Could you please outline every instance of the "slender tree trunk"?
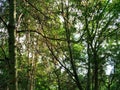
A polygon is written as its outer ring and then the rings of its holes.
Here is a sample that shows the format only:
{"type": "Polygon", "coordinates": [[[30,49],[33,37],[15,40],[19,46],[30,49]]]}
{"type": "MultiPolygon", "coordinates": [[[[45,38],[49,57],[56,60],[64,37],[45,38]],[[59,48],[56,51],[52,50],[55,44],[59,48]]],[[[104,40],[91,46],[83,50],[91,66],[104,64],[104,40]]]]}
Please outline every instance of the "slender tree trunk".
{"type": "Polygon", "coordinates": [[[99,90],[98,83],[98,64],[97,55],[95,51],[94,54],[94,90],[99,90]]]}
{"type": "Polygon", "coordinates": [[[30,52],[30,32],[25,33],[28,35],[26,35],[27,39],[27,46],[28,44],[27,49],[27,56],[28,62],[27,75],[28,76],[27,79],[27,90],[32,90],[30,88],[32,87],[30,86],[31,80],[31,65],[30,52]]]}
{"type": "Polygon", "coordinates": [[[91,57],[90,52],[91,54],[90,50],[90,47],[92,44],[91,45],[92,41],[89,29],[88,26],[89,28],[88,24],[89,26],[88,21],[88,10],[86,6],[86,8],[85,21],[85,29],[87,32],[87,47],[88,61],[88,65],[87,63],[88,67],[87,80],[87,90],[90,90],[90,61],[91,57]]]}
{"type": "Polygon", "coordinates": [[[16,90],[16,71],[15,66],[16,62],[15,57],[15,44],[14,46],[15,42],[15,35],[14,37],[15,33],[14,35],[15,29],[15,0],[9,0],[9,18],[8,33],[9,37],[8,41],[9,45],[9,67],[10,65],[9,70],[9,81],[10,79],[9,84],[9,90],[16,90]]]}
{"type": "MultiPolygon", "coordinates": [[[[32,55],[31,60],[32,58],[31,65],[32,65],[31,68],[31,75],[30,86],[30,90],[34,90],[34,81],[35,77],[34,79],[35,75],[35,69],[36,67],[35,66],[37,57],[36,59],[37,55],[37,53],[35,54],[34,50],[35,52],[35,47],[33,46],[32,50],[33,48],[32,53],[32,55]],[[36,56],[35,57],[35,55],[36,55],[36,56]]],[[[33,39],[34,39],[34,38],[33,37],[33,39]]]]}
{"type": "Polygon", "coordinates": [[[69,11],[68,13],[69,7],[67,7],[66,10],[66,17],[64,17],[65,22],[64,23],[65,30],[66,32],[66,36],[68,48],[69,55],[71,67],[72,68],[75,80],[75,82],[79,90],[83,90],[81,83],[79,80],[79,78],[77,72],[76,66],[73,58],[71,45],[70,38],[70,32],[68,23],[69,19],[69,11]]]}
{"type": "Polygon", "coordinates": [[[78,75],[76,69],[77,71],[75,64],[73,60],[72,52],[69,41],[68,42],[69,53],[71,66],[73,71],[76,82],[75,82],[79,89],[79,90],[83,90],[80,82],[79,79],[78,75]]]}
{"type": "Polygon", "coordinates": [[[90,90],[90,83],[91,85],[90,80],[90,67],[91,69],[90,64],[90,59],[91,55],[90,57],[90,53],[89,49],[90,51],[89,45],[89,43],[87,47],[88,59],[88,65],[87,63],[88,67],[87,78],[87,90],[90,90]]]}

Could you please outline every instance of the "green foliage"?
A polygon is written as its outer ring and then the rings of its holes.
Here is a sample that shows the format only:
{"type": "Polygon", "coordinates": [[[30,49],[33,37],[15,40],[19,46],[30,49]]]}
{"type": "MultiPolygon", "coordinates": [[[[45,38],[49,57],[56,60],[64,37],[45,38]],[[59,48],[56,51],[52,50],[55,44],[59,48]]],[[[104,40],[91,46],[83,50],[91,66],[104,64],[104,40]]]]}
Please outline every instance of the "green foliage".
{"type": "MultiPolygon", "coordinates": [[[[93,90],[98,83],[99,85],[96,90],[120,90],[119,82],[120,83],[120,51],[119,27],[120,9],[120,1],[118,0],[67,0],[22,0],[17,0],[16,5],[16,30],[15,37],[16,39],[15,44],[16,62],[16,66],[17,82],[16,80],[18,90],[80,90],[80,83],[82,88],[82,89],[93,90]],[[109,75],[106,74],[108,65],[112,65],[113,69],[109,75]]],[[[2,29],[7,29],[4,24],[3,19],[8,24],[8,2],[1,0],[0,3],[0,12],[3,11],[0,14],[0,46],[0,60],[7,58],[9,53],[8,47],[8,38],[6,30],[1,32],[2,29]]],[[[5,61],[0,61],[0,89],[6,90],[9,81],[7,81],[8,78],[9,64],[12,65],[11,63],[5,61]]]]}

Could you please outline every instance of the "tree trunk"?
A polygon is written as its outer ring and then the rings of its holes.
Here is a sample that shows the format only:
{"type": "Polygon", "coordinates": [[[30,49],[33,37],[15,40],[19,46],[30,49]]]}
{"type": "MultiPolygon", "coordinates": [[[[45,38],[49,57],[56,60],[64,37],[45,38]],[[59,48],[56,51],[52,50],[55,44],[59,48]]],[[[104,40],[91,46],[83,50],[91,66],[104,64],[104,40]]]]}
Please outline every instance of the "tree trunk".
{"type": "Polygon", "coordinates": [[[9,51],[9,62],[8,60],[9,64],[9,90],[16,90],[16,75],[15,62],[16,64],[15,55],[15,44],[14,46],[15,42],[15,38],[14,34],[15,30],[15,0],[9,0],[9,20],[8,31],[9,39],[8,37],[9,51]]]}
{"type": "Polygon", "coordinates": [[[91,85],[90,80],[90,67],[91,69],[90,63],[90,59],[91,55],[90,57],[90,53],[89,49],[90,51],[89,45],[88,43],[87,48],[88,60],[88,65],[87,63],[88,67],[87,78],[87,90],[90,90],[90,83],[91,85]]]}
{"type": "Polygon", "coordinates": [[[75,82],[79,90],[83,90],[82,86],[77,73],[77,69],[73,58],[71,45],[70,38],[70,32],[68,22],[69,24],[68,20],[69,22],[69,10],[68,12],[69,8],[68,6],[66,9],[66,19],[64,16],[65,23],[64,21],[64,26],[66,34],[67,43],[68,47],[69,56],[71,67],[72,68],[75,80],[75,82]]]}
{"type": "Polygon", "coordinates": [[[94,54],[94,90],[99,90],[98,83],[98,66],[97,55],[95,51],[94,54]]]}

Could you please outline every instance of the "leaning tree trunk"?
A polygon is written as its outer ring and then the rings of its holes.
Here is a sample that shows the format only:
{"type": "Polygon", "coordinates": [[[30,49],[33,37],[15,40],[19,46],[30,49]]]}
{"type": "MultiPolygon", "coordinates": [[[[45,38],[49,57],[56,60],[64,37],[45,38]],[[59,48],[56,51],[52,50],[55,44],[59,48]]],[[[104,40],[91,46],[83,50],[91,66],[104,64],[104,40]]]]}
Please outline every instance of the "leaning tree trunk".
{"type": "Polygon", "coordinates": [[[15,0],[9,0],[9,19],[8,32],[9,38],[8,39],[8,43],[9,47],[8,45],[9,49],[9,90],[16,90],[16,73],[15,70],[16,72],[15,67],[15,62],[16,64],[15,55],[15,44],[14,46],[15,42],[15,35],[14,37],[15,33],[14,35],[15,29],[15,0]]]}
{"type": "Polygon", "coordinates": [[[69,7],[67,7],[66,10],[66,17],[63,16],[65,21],[64,24],[64,26],[66,34],[67,44],[68,48],[69,56],[71,67],[72,68],[75,80],[75,82],[79,90],[83,90],[82,84],[81,83],[79,79],[79,78],[76,67],[75,63],[73,58],[71,45],[70,38],[70,31],[68,23],[70,22],[68,22],[69,20],[69,7]]]}

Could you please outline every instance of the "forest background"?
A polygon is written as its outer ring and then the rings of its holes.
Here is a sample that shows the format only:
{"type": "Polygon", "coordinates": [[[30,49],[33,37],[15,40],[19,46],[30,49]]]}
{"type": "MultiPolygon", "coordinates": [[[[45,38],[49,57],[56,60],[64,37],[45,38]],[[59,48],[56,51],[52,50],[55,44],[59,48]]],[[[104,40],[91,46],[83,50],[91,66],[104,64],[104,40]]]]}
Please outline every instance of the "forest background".
{"type": "Polygon", "coordinates": [[[120,90],[120,0],[0,0],[0,90],[120,90]]]}

